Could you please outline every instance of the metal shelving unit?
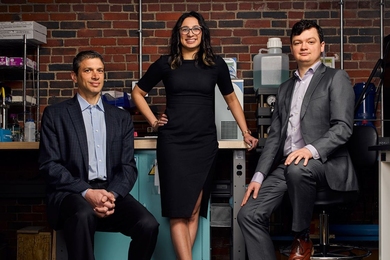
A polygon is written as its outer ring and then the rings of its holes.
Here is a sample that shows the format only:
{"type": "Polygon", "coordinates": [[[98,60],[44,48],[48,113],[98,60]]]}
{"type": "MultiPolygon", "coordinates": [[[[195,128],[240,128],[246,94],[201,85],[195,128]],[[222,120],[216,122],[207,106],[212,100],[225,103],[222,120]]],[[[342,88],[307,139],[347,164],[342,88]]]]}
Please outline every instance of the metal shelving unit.
{"type": "Polygon", "coordinates": [[[257,150],[259,152],[261,152],[264,146],[268,133],[267,129],[271,124],[271,120],[273,109],[273,103],[275,102],[275,98],[278,88],[260,88],[256,90],[257,107],[256,114],[258,137],[259,140],[257,150]]]}
{"type": "MultiPolygon", "coordinates": [[[[39,58],[40,56],[40,44],[37,44],[35,41],[28,39],[25,34],[21,39],[0,39],[0,45],[1,49],[0,56],[6,56],[7,52],[11,51],[14,53],[19,53],[23,52],[23,66],[0,66],[0,82],[9,82],[22,80],[22,100],[20,101],[7,103],[6,110],[14,106],[23,106],[23,122],[26,122],[26,115],[29,111],[31,114],[34,107],[35,109],[35,117],[37,128],[39,130],[40,120],[40,106],[39,102],[40,96],[39,97],[40,83],[40,74],[39,70],[40,62],[39,58]],[[36,68],[27,66],[27,57],[35,56],[36,68]],[[27,100],[27,85],[30,80],[31,82],[31,92],[32,90],[31,100],[27,100]],[[35,102],[31,101],[35,99],[35,102]]],[[[6,119],[3,125],[7,126],[8,112],[7,110],[4,115],[6,119]]]]}

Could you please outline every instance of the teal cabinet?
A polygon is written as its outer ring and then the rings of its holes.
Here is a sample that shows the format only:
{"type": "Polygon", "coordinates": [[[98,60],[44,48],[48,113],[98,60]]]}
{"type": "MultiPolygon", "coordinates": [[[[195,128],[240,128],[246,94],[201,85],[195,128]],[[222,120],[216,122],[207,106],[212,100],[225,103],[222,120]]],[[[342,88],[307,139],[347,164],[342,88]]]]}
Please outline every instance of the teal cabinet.
{"type": "MultiPolygon", "coordinates": [[[[176,258],[171,241],[168,219],[161,216],[160,197],[158,187],[155,186],[155,179],[153,174],[156,155],[155,150],[136,150],[135,157],[139,174],[137,182],[131,192],[132,195],[152,213],[160,224],[157,244],[152,260],[175,260],[176,258]]],[[[117,259],[115,260],[127,259],[127,254],[130,238],[118,233],[97,232],[95,235],[95,254],[96,260],[106,260],[117,259]]],[[[193,250],[193,259],[200,260],[210,260],[211,256],[210,239],[210,223],[208,219],[201,218],[199,225],[198,233],[193,250]]]]}

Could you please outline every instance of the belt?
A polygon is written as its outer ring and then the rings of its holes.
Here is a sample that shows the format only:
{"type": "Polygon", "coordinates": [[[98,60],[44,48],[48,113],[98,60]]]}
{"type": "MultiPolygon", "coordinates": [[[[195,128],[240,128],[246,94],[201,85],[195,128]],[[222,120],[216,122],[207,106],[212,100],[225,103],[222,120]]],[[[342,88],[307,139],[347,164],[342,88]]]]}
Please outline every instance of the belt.
{"type": "Polygon", "coordinates": [[[92,179],[94,180],[89,180],[88,183],[91,184],[104,183],[108,182],[106,180],[98,179],[92,179]]]}

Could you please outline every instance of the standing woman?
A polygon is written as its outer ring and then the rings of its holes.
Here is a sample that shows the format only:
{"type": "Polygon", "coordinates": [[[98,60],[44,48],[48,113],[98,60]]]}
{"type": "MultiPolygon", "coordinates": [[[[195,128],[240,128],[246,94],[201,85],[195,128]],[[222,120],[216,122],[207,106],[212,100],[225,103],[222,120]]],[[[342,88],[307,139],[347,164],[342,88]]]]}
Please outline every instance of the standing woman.
{"type": "Polygon", "coordinates": [[[258,140],[252,136],[248,129],[243,111],[234,91],[227,66],[224,60],[213,53],[210,41],[210,32],[202,16],[195,11],[181,15],[172,31],[170,42],[170,54],[161,56],[158,60],[153,63],[132,91],[132,98],[140,111],[144,115],[151,126],[158,131],[157,148],[157,158],[159,170],[161,193],[162,215],[170,219],[171,236],[176,255],[179,260],[185,260],[192,259],[191,252],[197,233],[199,216],[207,217],[207,211],[212,179],[218,147],[214,111],[214,91],[217,84],[241,130],[249,150],[256,148],[258,140]],[[158,120],[151,110],[144,97],[160,80],[164,84],[166,92],[166,110],[158,120]]]}

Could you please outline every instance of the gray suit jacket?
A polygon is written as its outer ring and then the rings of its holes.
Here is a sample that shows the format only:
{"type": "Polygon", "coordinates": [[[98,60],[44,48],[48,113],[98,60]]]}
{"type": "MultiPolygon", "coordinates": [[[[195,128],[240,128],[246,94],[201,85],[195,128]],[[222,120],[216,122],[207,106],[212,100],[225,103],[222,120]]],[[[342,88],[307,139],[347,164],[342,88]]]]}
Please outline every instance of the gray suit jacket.
{"type": "MultiPolygon", "coordinates": [[[[332,69],[321,64],[314,74],[306,93],[301,107],[300,118],[301,133],[306,144],[312,144],[317,150],[325,167],[327,181],[331,189],[342,191],[357,190],[358,184],[354,169],[347,149],[345,145],[352,133],[353,125],[355,95],[349,78],[346,72],[342,70],[332,69]]],[[[256,172],[262,172],[265,176],[275,168],[280,162],[283,157],[284,142],[286,138],[287,126],[295,80],[293,76],[279,87],[269,135],[256,168],[256,172]]]]}
{"type": "MultiPolygon", "coordinates": [[[[39,162],[40,166],[40,170],[47,178],[47,197],[48,219],[52,227],[56,228],[59,212],[60,204],[64,197],[72,193],[79,193],[91,187],[88,183],[88,166],[89,164],[87,140],[81,109],[76,96],[66,101],[46,107],[43,114],[42,119],[39,162]]],[[[105,111],[106,131],[106,148],[107,154],[106,158],[107,178],[109,184],[107,190],[116,192],[118,195],[123,197],[127,195],[135,184],[137,176],[137,170],[134,157],[134,128],[131,116],[128,112],[103,102],[105,111]]]]}

